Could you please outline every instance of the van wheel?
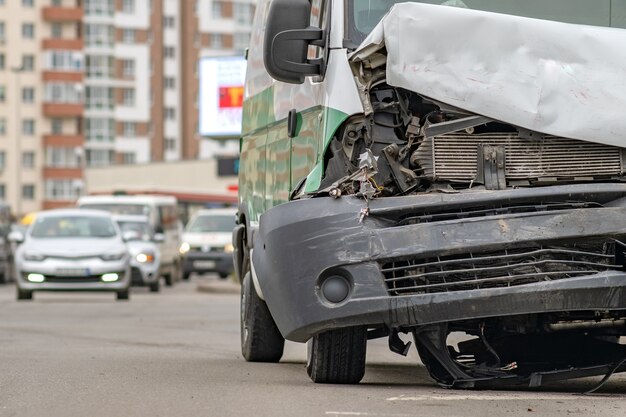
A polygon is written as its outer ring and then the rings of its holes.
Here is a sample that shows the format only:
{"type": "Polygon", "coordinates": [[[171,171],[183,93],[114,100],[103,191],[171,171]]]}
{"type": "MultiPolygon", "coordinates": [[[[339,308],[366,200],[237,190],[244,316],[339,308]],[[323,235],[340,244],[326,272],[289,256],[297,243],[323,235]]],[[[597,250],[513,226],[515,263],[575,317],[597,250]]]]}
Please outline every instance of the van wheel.
{"type": "Polygon", "coordinates": [[[32,291],[24,290],[17,288],[17,300],[32,300],[33,298],[33,293],[32,291]]]}
{"type": "Polygon", "coordinates": [[[189,280],[190,276],[191,276],[191,272],[184,272],[183,275],[183,280],[189,280]]]}
{"type": "Polygon", "coordinates": [[[149,289],[150,287],[150,292],[159,292],[160,290],[160,282],[158,278],[155,282],[150,284],[149,289]]]}
{"type": "Polygon", "coordinates": [[[258,297],[249,272],[247,272],[244,278],[241,288],[241,303],[240,307],[241,313],[240,319],[241,345],[242,354],[246,361],[253,362],[278,362],[281,358],[283,354],[284,344],[284,339],[280,333],[273,319],[265,302],[258,297]]]}
{"type": "Polygon", "coordinates": [[[123,300],[129,300],[129,290],[123,290],[125,291],[120,291],[116,293],[116,297],[118,301],[123,300]]]}
{"type": "Polygon", "coordinates": [[[351,327],[324,332],[311,338],[307,345],[307,373],[313,382],[318,383],[345,384],[358,384],[364,376],[365,369],[367,336],[366,327],[351,327]]]}

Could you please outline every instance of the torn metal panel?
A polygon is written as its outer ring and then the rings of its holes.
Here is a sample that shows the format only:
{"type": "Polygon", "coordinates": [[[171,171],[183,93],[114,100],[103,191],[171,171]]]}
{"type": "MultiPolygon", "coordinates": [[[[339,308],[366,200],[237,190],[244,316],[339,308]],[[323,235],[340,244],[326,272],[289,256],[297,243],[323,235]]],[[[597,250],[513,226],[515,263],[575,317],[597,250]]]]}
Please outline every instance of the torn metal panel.
{"type": "Polygon", "coordinates": [[[487,117],[543,134],[625,147],[626,118],[623,114],[626,94],[626,30],[562,23],[466,9],[416,3],[404,3],[394,6],[351,57],[352,64],[370,68],[378,64],[380,52],[387,52],[386,82],[390,85],[413,91],[425,97],[487,117]]]}

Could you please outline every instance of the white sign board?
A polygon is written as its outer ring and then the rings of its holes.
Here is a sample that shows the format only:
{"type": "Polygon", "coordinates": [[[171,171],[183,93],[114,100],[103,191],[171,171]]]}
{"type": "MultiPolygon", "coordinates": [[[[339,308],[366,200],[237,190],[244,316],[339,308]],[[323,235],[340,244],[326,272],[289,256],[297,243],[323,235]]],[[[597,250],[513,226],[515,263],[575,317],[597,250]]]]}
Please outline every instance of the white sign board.
{"type": "Polygon", "coordinates": [[[199,106],[199,132],[201,136],[213,137],[218,136],[239,136],[241,132],[242,112],[246,66],[246,60],[242,57],[210,57],[200,59],[199,70],[200,79],[199,106]]]}

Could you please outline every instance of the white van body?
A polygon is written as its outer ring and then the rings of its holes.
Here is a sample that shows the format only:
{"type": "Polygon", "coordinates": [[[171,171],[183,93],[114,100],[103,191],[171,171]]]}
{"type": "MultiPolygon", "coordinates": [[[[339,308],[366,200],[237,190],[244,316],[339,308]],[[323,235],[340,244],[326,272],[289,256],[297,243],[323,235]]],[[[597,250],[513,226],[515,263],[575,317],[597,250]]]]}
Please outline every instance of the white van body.
{"type": "MultiPolygon", "coordinates": [[[[279,362],[286,341],[307,342],[307,374],[317,383],[358,383],[364,375],[367,340],[388,336],[390,350],[405,356],[410,346],[398,334],[410,334],[432,378],[447,388],[485,388],[515,383],[535,387],[549,381],[626,371],[624,345],[596,345],[597,318],[607,314],[607,329],[626,315],[626,289],[626,173],[625,108],[626,14],[606,2],[555,0],[258,0],[248,55],[243,109],[237,226],[233,232],[234,268],[241,282],[241,349],[246,361],[279,362]],[[472,341],[451,348],[446,341],[452,332],[464,332],[472,341]],[[593,347],[565,359],[563,355],[588,343],[593,347]],[[555,253],[575,254],[563,260],[555,253]]],[[[624,325],[615,336],[626,336],[624,325]]]]}
{"type": "Polygon", "coordinates": [[[160,244],[161,258],[161,270],[168,286],[181,279],[181,270],[179,250],[181,242],[182,226],[178,216],[178,202],[175,197],[167,196],[153,196],[149,195],[129,196],[99,195],[101,196],[86,196],[79,199],[76,205],[81,208],[97,209],[107,211],[117,215],[142,215],[147,216],[153,229],[157,233],[163,234],[165,240],[160,244]]]}

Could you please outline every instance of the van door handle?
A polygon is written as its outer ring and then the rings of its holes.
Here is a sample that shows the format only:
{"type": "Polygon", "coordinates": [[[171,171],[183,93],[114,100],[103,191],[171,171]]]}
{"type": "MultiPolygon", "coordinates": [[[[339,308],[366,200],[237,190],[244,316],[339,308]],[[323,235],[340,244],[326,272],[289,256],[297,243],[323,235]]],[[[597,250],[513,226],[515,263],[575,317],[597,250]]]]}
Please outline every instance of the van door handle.
{"type": "Polygon", "coordinates": [[[288,120],[288,124],[287,128],[288,132],[288,137],[291,138],[295,137],[297,133],[297,109],[293,109],[289,111],[288,120]]]}

